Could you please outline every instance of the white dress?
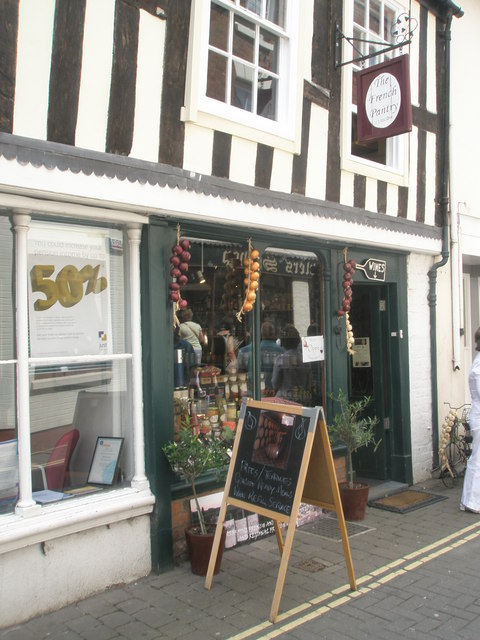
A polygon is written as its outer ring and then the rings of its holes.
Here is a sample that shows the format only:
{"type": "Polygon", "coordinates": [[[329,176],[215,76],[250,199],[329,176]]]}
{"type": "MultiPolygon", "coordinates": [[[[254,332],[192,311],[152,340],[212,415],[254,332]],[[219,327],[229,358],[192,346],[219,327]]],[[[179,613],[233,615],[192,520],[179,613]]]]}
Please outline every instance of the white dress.
{"type": "Polygon", "coordinates": [[[463,489],[460,506],[461,510],[467,510],[480,513],[480,353],[477,353],[472,365],[469,375],[469,385],[471,397],[471,408],[469,416],[469,422],[472,438],[472,452],[467,464],[464,480],[463,489]]]}

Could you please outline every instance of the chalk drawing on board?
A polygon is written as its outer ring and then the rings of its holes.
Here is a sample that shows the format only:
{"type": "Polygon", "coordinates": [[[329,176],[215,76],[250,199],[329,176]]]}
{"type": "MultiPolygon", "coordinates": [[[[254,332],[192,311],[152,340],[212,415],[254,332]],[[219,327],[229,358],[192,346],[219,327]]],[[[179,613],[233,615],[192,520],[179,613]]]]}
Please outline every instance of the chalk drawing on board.
{"type": "Polygon", "coordinates": [[[262,410],[259,417],[257,431],[253,446],[252,462],[280,469],[286,469],[288,464],[292,439],[293,428],[295,416],[286,414],[280,414],[262,410]]]}

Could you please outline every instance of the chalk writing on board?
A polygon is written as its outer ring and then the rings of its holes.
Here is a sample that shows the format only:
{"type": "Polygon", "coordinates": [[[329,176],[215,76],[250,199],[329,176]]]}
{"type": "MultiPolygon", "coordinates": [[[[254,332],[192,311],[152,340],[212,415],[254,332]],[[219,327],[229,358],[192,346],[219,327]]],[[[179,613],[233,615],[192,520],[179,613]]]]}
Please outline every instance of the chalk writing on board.
{"type": "Polygon", "coordinates": [[[306,437],[307,431],[305,425],[307,421],[307,419],[303,417],[302,416],[300,424],[296,427],[295,432],[295,438],[298,440],[302,440],[306,437]]]}
{"type": "Polygon", "coordinates": [[[245,420],[244,428],[249,431],[255,429],[257,422],[256,418],[252,412],[250,411],[249,410],[247,416],[245,420]]]}
{"type": "Polygon", "coordinates": [[[248,408],[236,458],[229,495],[234,498],[287,516],[291,514],[294,500],[297,482],[309,426],[309,419],[303,416],[268,409],[248,408]]]}

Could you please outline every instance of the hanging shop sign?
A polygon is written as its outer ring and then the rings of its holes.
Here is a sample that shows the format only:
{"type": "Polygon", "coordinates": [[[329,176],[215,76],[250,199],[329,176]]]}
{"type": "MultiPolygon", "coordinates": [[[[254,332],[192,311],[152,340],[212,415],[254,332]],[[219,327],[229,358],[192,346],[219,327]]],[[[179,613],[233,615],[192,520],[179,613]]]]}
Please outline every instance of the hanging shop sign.
{"type": "Polygon", "coordinates": [[[381,260],[372,258],[370,258],[365,261],[363,265],[357,263],[355,268],[363,271],[367,279],[371,280],[375,280],[383,282],[385,281],[386,271],[386,261],[381,260]]]}
{"type": "Polygon", "coordinates": [[[357,72],[357,112],[358,142],[363,142],[374,139],[385,138],[412,131],[412,117],[409,70],[409,58],[408,53],[400,56],[357,72]]]}

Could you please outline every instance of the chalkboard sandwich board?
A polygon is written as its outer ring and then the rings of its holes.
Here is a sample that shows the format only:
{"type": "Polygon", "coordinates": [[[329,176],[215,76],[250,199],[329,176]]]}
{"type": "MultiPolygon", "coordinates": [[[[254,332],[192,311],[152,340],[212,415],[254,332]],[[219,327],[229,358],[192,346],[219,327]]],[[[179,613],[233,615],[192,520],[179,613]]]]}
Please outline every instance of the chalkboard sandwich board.
{"type": "Polygon", "coordinates": [[[301,501],[336,511],[350,580],[350,586],[354,590],[356,586],[348,539],[323,409],[319,407],[304,407],[297,405],[284,405],[247,399],[243,401],[232,456],[229,467],[205,584],[206,588],[210,589],[227,507],[232,505],[273,519],[281,559],[270,616],[272,623],[276,620],[301,501]],[[287,524],[285,541],[280,524],[287,524]]]}

